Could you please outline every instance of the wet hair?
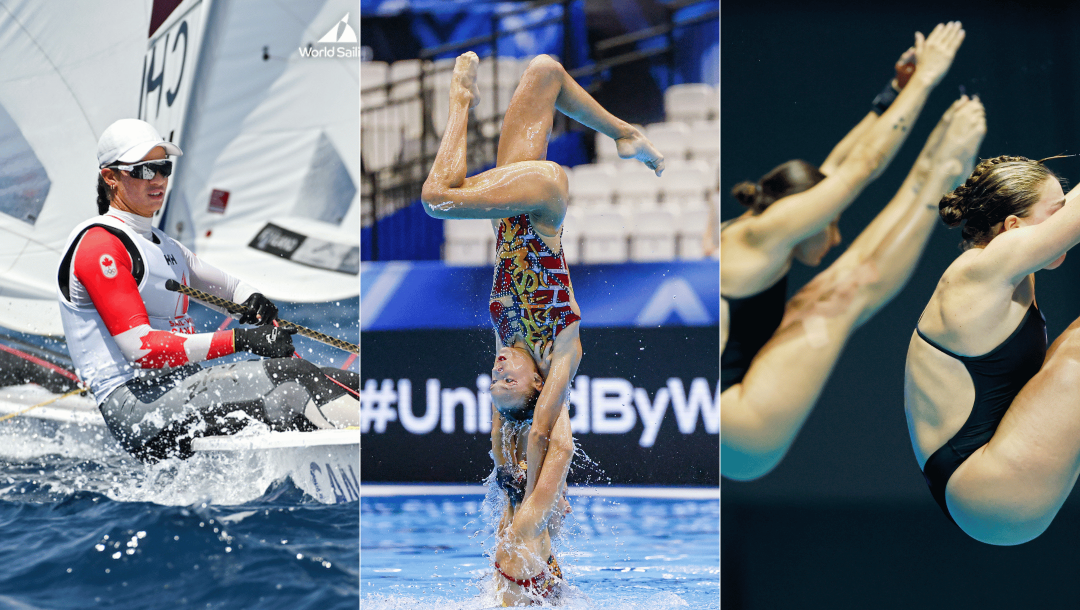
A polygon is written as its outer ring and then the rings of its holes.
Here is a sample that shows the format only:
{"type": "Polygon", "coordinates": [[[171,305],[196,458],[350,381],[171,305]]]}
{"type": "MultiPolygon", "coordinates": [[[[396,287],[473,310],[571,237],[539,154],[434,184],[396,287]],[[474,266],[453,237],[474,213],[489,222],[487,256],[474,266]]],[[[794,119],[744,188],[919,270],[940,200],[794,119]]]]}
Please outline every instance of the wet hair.
{"type": "Polygon", "coordinates": [[[1041,190],[1048,179],[1061,180],[1040,162],[1018,156],[1000,156],[981,161],[967,180],[953,191],[943,196],[939,203],[939,213],[945,224],[951,227],[962,226],[962,248],[982,246],[990,242],[996,234],[995,227],[1011,215],[1026,219],[1031,209],[1041,198],[1041,190]]]}
{"type": "Polygon", "coordinates": [[[99,214],[105,214],[109,209],[113,194],[112,189],[104,179],[99,169],[97,181],[97,205],[99,214]]]}
{"type": "Polygon", "coordinates": [[[754,214],[759,214],[778,199],[805,191],[822,181],[825,177],[818,167],[804,161],[796,159],[783,163],[766,174],[756,183],[745,181],[737,184],[730,193],[744,206],[751,209],[754,214]]]}

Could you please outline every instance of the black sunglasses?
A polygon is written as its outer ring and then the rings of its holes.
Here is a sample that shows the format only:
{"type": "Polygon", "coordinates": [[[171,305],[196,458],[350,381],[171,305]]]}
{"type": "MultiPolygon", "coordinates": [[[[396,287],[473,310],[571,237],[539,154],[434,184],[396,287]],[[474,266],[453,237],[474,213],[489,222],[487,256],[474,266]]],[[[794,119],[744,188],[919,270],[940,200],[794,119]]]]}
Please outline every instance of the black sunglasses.
{"type": "Polygon", "coordinates": [[[145,180],[152,180],[156,173],[160,173],[163,177],[169,177],[172,171],[173,161],[165,159],[163,160],[153,160],[130,164],[117,164],[109,166],[110,167],[128,172],[134,178],[145,180]]]}

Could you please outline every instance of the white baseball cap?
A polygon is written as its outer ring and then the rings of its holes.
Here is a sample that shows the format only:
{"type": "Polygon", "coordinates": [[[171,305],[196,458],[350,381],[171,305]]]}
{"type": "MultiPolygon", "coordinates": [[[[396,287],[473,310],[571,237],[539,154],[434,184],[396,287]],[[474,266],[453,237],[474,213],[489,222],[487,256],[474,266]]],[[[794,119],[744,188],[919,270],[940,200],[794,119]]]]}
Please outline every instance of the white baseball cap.
{"type": "Polygon", "coordinates": [[[154,148],[159,146],[163,148],[167,154],[179,156],[183,154],[179,147],[172,143],[163,140],[157,130],[147,122],[137,119],[121,119],[110,125],[100,137],[97,150],[97,157],[100,169],[117,162],[130,163],[139,161],[154,148]]]}

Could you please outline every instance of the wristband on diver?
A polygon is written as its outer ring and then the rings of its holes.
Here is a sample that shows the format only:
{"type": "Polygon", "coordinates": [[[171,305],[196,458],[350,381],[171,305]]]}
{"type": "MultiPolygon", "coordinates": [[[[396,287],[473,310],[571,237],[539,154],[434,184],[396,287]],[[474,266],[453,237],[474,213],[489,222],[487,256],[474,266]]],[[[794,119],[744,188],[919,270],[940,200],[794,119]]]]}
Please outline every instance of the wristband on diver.
{"type": "Polygon", "coordinates": [[[894,85],[896,79],[892,79],[886,85],[882,91],[875,97],[872,104],[872,108],[875,113],[879,115],[883,114],[891,105],[898,95],[899,91],[894,85]]]}

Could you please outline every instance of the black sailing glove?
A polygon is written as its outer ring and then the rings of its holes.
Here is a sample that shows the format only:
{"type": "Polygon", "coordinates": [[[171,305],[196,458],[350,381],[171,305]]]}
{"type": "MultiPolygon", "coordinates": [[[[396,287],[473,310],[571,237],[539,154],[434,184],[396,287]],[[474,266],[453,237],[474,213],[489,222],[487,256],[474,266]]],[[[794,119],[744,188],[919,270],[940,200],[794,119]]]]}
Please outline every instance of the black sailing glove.
{"type": "Polygon", "coordinates": [[[238,321],[242,324],[255,324],[262,325],[269,324],[277,318],[278,311],[275,305],[261,293],[254,293],[242,304],[246,311],[238,321]]]}
{"type": "Polygon", "coordinates": [[[292,336],[297,330],[283,328],[275,326],[260,326],[255,328],[234,330],[234,346],[236,351],[243,351],[262,356],[273,358],[282,358],[291,356],[294,352],[292,336]]]}

